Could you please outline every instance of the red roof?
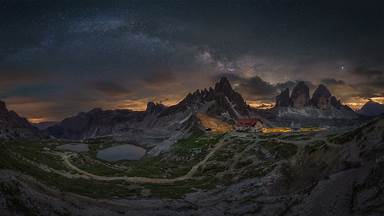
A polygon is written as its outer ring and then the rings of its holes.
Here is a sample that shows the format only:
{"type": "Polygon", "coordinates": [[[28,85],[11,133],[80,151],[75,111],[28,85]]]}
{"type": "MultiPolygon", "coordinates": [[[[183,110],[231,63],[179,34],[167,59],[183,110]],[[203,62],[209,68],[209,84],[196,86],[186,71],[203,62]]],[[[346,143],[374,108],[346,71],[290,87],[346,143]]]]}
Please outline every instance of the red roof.
{"type": "Polygon", "coordinates": [[[256,125],[259,122],[263,123],[262,122],[260,119],[252,118],[250,119],[238,119],[237,123],[235,124],[238,126],[252,126],[252,127],[256,125]]]}

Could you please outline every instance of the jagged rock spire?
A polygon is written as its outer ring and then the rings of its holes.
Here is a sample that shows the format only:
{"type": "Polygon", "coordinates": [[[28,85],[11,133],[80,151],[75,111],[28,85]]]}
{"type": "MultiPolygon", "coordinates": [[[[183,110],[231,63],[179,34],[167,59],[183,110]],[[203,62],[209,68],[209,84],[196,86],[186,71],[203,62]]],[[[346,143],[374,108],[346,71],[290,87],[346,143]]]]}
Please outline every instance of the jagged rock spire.
{"type": "Polygon", "coordinates": [[[282,107],[286,107],[289,106],[290,102],[290,93],[289,88],[287,88],[281,92],[276,98],[276,106],[282,107]]]}
{"type": "Polygon", "coordinates": [[[226,77],[222,77],[215,85],[215,92],[218,93],[222,93],[226,95],[228,95],[232,93],[233,91],[231,84],[230,84],[228,79],[226,77]]]}
{"type": "Polygon", "coordinates": [[[332,96],[330,92],[327,88],[327,87],[321,84],[320,84],[316,90],[315,90],[311,99],[311,105],[321,109],[328,109],[331,105],[331,96],[332,96]]]}
{"type": "Polygon", "coordinates": [[[8,112],[8,110],[5,103],[6,102],[0,101],[0,112],[8,112]]]}
{"type": "Polygon", "coordinates": [[[224,112],[227,112],[233,117],[247,116],[249,114],[248,109],[249,108],[242,96],[238,92],[234,91],[230,83],[226,77],[223,77],[216,83],[214,88],[210,88],[207,90],[198,90],[193,93],[189,93],[176,107],[181,108],[182,106],[186,106],[194,109],[198,109],[208,102],[214,102],[214,105],[209,108],[208,112],[212,112],[219,115],[224,112]]]}
{"type": "Polygon", "coordinates": [[[155,103],[151,101],[147,103],[147,105],[146,112],[149,113],[158,113],[164,110],[165,108],[165,106],[163,104],[159,103],[155,103]]]}
{"type": "Polygon", "coordinates": [[[290,104],[292,107],[301,108],[301,107],[308,106],[310,103],[309,93],[309,89],[307,85],[306,85],[304,81],[301,81],[293,88],[292,93],[290,100],[290,104]]]}

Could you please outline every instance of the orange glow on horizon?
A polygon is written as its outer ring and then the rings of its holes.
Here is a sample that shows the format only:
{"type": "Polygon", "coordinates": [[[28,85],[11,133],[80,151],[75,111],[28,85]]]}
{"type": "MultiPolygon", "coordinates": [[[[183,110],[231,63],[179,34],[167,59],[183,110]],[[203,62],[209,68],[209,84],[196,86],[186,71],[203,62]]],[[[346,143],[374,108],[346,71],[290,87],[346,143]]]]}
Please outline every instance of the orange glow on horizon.
{"type": "Polygon", "coordinates": [[[357,110],[361,109],[362,106],[370,100],[371,100],[378,103],[383,104],[384,104],[384,97],[373,97],[369,99],[356,97],[354,99],[353,97],[353,102],[346,102],[345,104],[352,108],[353,110],[357,110]]]}
{"type": "Polygon", "coordinates": [[[43,117],[31,117],[33,118],[28,118],[28,120],[29,122],[34,124],[48,121],[49,120],[43,117]]]}
{"type": "Polygon", "coordinates": [[[145,111],[147,106],[147,103],[151,101],[155,102],[156,103],[160,103],[166,106],[171,106],[176,104],[180,101],[179,100],[173,99],[168,99],[163,101],[155,100],[151,100],[146,98],[146,99],[131,100],[127,100],[123,101],[123,103],[116,106],[116,108],[121,109],[128,109],[136,111],[145,111]]]}
{"type": "Polygon", "coordinates": [[[253,108],[260,109],[269,109],[274,107],[274,104],[272,103],[264,103],[259,101],[247,100],[247,102],[246,100],[247,104],[253,108]]]}
{"type": "MultiPolygon", "coordinates": [[[[114,106],[108,106],[109,109],[128,109],[136,111],[142,111],[146,110],[147,102],[152,101],[163,104],[166,106],[171,106],[177,104],[181,99],[165,99],[162,101],[158,99],[150,98],[142,98],[144,99],[130,100],[125,100],[114,106]]],[[[350,100],[343,102],[354,110],[359,110],[369,99],[364,98],[358,97],[354,97],[350,99],[350,100]]],[[[269,109],[274,107],[274,103],[270,103],[261,101],[251,100],[246,100],[247,104],[252,107],[258,109],[269,109]]],[[[28,117],[28,121],[32,123],[37,123],[49,121],[53,119],[39,116],[37,117],[33,117],[28,117]]],[[[383,104],[384,104],[384,97],[371,97],[370,100],[383,104]]],[[[18,110],[21,108],[14,106],[9,106],[15,109],[13,110],[18,110]]],[[[36,106],[33,106],[33,108],[37,107],[38,103],[36,106]]]]}

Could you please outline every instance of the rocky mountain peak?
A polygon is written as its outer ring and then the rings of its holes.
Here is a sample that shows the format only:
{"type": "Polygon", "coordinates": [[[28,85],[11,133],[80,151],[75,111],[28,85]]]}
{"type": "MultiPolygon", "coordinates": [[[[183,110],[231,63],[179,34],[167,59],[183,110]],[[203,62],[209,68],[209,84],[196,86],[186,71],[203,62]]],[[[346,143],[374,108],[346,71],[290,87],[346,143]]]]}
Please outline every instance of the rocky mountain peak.
{"type": "Polygon", "coordinates": [[[289,106],[290,102],[290,93],[289,88],[284,89],[286,90],[281,91],[281,92],[276,98],[276,106],[285,107],[289,106]]]}
{"type": "Polygon", "coordinates": [[[375,102],[371,100],[370,100],[364,104],[358,112],[359,114],[367,116],[377,116],[383,114],[384,114],[384,104],[382,104],[375,102]]]}
{"type": "Polygon", "coordinates": [[[305,82],[301,81],[293,88],[291,96],[289,94],[289,89],[287,88],[279,94],[276,98],[276,107],[291,107],[300,108],[308,106],[312,106],[316,108],[325,110],[333,107],[339,109],[345,106],[334,96],[333,97],[331,93],[325,85],[321,84],[317,87],[312,96],[312,98],[309,97],[309,89],[305,82]]]}
{"type": "Polygon", "coordinates": [[[223,77],[216,83],[214,88],[210,88],[201,90],[197,90],[193,93],[189,93],[181,102],[176,105],[169,108],[168,111],[163,113],[163,115],[167,115],[167,114],[182,110],[192,109],[196,111],[201,109],[205,107],[203,112],[207,112],[213,115],[221,115],[225,113],[230,115],[233,118],[238,118],[242,116],[248,116],[249,108],[242,96],[237,92],[233,89],[230,83],[226,77],[223,77]]]}
{"type": "Polygon", "coordinates": [[[321,97],[319,96],[327,97],[331,97],[331,93],[330,92],[326,86],[322,84],[320,84],[314,92],[312,97],[321,97]]]}
{"type": "Polygon", "coordinates": [[[343,105],[334,95],[333,97],[331,93],[325,85],[319,85],[314,92],[311,99],[309,96],[309,87],[302,81],[297,83],[297,85],[293,88],[290,98],[289,95],[289,89],[286,89],[279,94],[276,98],[276,104],[275,106],[278,111],[279,116],[297,117],[324,118],[345,118],[349,119],[354,118],[358,118],[356,114],[351,108],[346,105],[343,105]]]}
{"type": "Polygon", "coordinates": [[[331,106],[335,107],[335,108],[339,109],[344,106],[342,105],[340,100],[338,100],[335,96],[331,96],[330,101],[331,106]]]}
{"type": "Polygon", "coordinates": [[[305,82],[302,81],[298,82],[296,86],[293,88],[290,100],[290,104],[292,107],[299,108],[310,105],[309,104],[309,89],[305,82]]]}
{"type": "Polygon", "coordinates": [[[6,106],[5,102],[1,101],[0,102],[0,139],[5,139],[28,138],[37,138],[42,136],[42,135],[38,130],[38,129],[34,127],[24,118],[20,117],[17,113],[13,111],[9,111],[6,106]]]}
{"type": "Polygon", "coordinates": [[[320,84],[314,92],[312,97],[311,100],[311,105],[321,109],[328,109],[331,105],[331,96],[332,96],[330,92],[327,88],[327,87],[322,84],[320,84]]]}
{"type": "Polygon", "coordinates": [[[0,113],[4,113],[8,112],[8,110],[5,103],[6,102],[0,101],[0,113]]]}
{"type": "Polygon", "coordinates": [[[150,101],[152,102],[148,102],[147,105],[146,112],[149,113],[159,113],[164,110],[165,110],[166,107],[162,104],[161,103],[157,103],[150,101]]]}
{"type": "Polygon", "coordinates": [[[215,92],[218,93],[222,93],[226,95],[228,95],[232,93],[233,91],[231,84],[230,84],[228,79],[226,77],[222,77],[215,85],[215,92]]]}

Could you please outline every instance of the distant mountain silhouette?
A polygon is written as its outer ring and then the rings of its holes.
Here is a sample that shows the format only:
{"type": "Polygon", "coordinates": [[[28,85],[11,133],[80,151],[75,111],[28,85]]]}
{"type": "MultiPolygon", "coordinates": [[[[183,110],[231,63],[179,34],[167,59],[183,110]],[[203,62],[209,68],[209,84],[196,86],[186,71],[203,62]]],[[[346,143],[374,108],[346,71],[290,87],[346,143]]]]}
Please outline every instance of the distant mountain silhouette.
{"type": "Polygon", "coordinates": [[[382,104],[369,100],[371,101],[369,101],[363,105],[363,107],[359,110],[358,111],[359,114],[367,116],[377,116],[383,114],[384,114],[384,104],[382,104]]]}
{"type": "Polygon", "coordinates": [[[346,105],[344,105],[334,96],[331,93],[325,85],[319,85],[314,92],[310,99],[309,93],[309,89],[305,82],[301,81],[293,88],[291,95],[289,89],[287,88],[280,93],[276,98],[275,108],[274,109],[278,111],[278,115],[281,117],[295,117],[318,118],[357,118],[357,116],[353,110],[346,105]]]}
{"type": "Polygon", "coordinates": [[[21,139],[38,138],[43,137],[42,133],[35,127],[26,119],[19,116],[16,112],[8,110],[5,103],[2,101],[0,101],[0,139],[21,139]]]}

